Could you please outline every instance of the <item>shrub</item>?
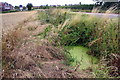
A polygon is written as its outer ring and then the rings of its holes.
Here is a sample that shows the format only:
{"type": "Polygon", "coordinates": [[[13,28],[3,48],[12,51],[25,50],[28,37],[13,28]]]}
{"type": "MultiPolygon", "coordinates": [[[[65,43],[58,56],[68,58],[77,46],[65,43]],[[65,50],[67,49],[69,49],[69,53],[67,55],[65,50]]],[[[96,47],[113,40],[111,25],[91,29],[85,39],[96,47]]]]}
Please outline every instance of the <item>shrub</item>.
{"type": "MultiPolygon", "coordinates": [[[[67,46],[78,45],[82,45],[86,47],[89,47],[90,51],[88,53],[93,55],[101,59],[103,57],[107,57],[113,53],[120,55],[119,52],[119,40],[120,40],[118,32],[119,32],[118,18],[117,20],[116,18],[114,19],[108,18],[108,14],[112,12],[114,12],[115,7],[113,7],[106,11],[106,15],[100,18],[93,15],[79,14],[76,13],[76,14],[69,13],[69,17],[68,15],[64,15],[64,17],[59,17],[60,12],[57,12],[57,10],[50,15],[51,14],[47,14],[48,17],[48,15],[51,17],[47,18],[49,17],[46,18],[50,21],[48,22],[52,24],[55,26],[52,26],[51,30],[48,34],[47,36],[49,36],[52,41],[57,46],[67,46]],[[62,20],[62,23],[58,22],[61,20],[62,20]],[[60,19],[63,18],[65,19],[60,19]]],[[[96,72],[97,76],[104,77],[108,76],[108,71],[106,67],[105,70],[106,69],[105,73],[106,74],[98,75],[100,73],[104,73],[103,69],[96,72]]],[[[68,62],[72,61],[75,59],[71,57],[71,59],[68,58],[68,62]]],[[[118,62],[115,62],[117,68],[118,71],[119,69],[118,62]]],[[[91,12],[98,12],[100,11],[96,9],[91,12]]],[[[100,66],[100,70],[101,68],[103,66],[100,66]]],[[[109,59],[107,58],[109,61],[110,59],[109,57],[109,59]]],[[[110,65],[112,65],[111,63],[110,65]]]]}
{"type": "MultiPolygon", "coordinates": [[[[97,56],[110,54],[111,53],[118,53],[118,23],[117,19],[115,20],[108,18],[104,16],[101,18],[96,17],[92,15],[80,14],[73,14],[73,15],[69,13],[69,18],[65,18],[68,17],[68,16],[65,10],[60,9],[56,9],[51,12],[48,11],[43,14],[42,13],[43,20],[49,20],[47,21],[54,25],[54,28],[50,31],[53,31],[57,34],[56,39],[54,36],[55,41],[61,45],[69,46],[70,45],[82,45],[90,48],[92,53],[97,56]]],[[[110,13],[109,9],[106,13],[110,13]]],[[[99,10],[93,10],[94,12],[99,10]]]]}

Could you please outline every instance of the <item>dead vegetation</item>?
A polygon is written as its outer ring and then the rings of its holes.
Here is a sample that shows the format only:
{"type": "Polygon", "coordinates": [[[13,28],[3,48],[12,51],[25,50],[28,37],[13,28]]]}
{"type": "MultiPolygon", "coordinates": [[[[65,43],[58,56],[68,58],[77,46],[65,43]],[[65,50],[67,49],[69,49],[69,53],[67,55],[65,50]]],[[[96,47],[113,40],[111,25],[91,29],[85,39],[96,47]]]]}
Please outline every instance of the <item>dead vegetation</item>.
{"type": "Polygon", "coordinates": [[[4,33],[2,37],[2,52],[3,62],[2,60],[3,68],[3,78],[76,78],[91,77],[91,74],[89,73],[78,72],[77,70],[75,71],[76,68],[72,67],[69,67],[64,64],[63,63],[64,59],[64,55],[62,55],[60,49],[52,46],[51,45],[47,45],[45,44],[47,41],[40,39],[34,36],[35,35],[43,31],[47,26],[48,25],[41,25],[40,21],[36,20],[35,16],[25,21],[18,25],[18,27],[8,33],[4,33]]]}

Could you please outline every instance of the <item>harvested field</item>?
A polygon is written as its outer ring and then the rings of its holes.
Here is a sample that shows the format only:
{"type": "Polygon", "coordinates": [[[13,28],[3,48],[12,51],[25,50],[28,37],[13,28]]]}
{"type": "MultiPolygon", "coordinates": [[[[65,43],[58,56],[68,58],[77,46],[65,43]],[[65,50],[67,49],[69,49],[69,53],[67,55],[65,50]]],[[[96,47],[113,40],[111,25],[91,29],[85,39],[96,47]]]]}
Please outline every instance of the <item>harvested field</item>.
{"type": "MultiPolygon", "coordinates": [[[[12,29],[16,27],[18,24],[23,22],[28,19],[28,18],[34,14],[35,14],[35,11],[30,11],[32,12],[22,12],[10,13],[4,14],[0,14],[1,17],[2,15],[2,27],[3,31],[4,31],[8,30],[12,28],[12,29]]],[[[1,23],[0,22],[0,24],[1,24],[1,23]]]]}

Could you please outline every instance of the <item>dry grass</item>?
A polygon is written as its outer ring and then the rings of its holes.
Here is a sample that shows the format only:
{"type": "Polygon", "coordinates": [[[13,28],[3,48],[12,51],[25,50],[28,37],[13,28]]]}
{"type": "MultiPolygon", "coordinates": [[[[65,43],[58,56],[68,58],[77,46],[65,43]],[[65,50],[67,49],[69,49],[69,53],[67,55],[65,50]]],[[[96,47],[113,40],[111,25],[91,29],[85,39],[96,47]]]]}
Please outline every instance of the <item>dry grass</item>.
{"type": "Polygon", "coordinates": [[[30,20],[31,20],[32,15],[36,13],[34,12],[18,12],[16,13],[12,13],[4,14],[0,14],[0,15],[4,16],[2,18],[3,29],[2,27],[2,51],[8,52],[13,49],[22,38],[24,38],[24,36],[28,34],[25,30],[25,24],[30,20]]]}
{"type": "Polygon", "coordinates": [[[3,45],[2,43],[3,49],[3,60],[4,66],[3,64],[4,76],[6,78],[59,78],[63,77],[62,75],[61,77],[61,73],[65,75],[63,76],[65,77],[76,76],[76,77],[79,76],[72,73],[69,73],[65,70],[69,70],[65,68],[62,68],[66,66],[60,62],[60,60],[64,57],[60,54],[59,53],[59,49],[54,48],[51,46],[41,45],[42,40],[38,39],[32,35],[38,34],[38,32],[40,32],[48,25],[40,25],[38,21],[31,21],[28,20],[18,25],[21,25],[16,28],[9,31],[9,34],[4,34],[2,40],[3,38],[3,45]],[[36,29],[32,31],[30,30],[29,32],[28,28],[36,28],[36,29]],[[54,63],[56,60],[59,60],[59,62],[57,61],[57,63],[54,63]],[[42,62],[46,62],[45,64],[41,64],[42,62]],[[49,64],[50,61],[51,63],[52,61],[53,63],[49,64]],[[57,69],[56,70],[56,65],[57,67],[57,69]],[[19,48],[18,46],[19,44],[19,48]],[[23,39],[24,38],[26,39],[23,39]]]}
{"type": "Polygon", "coordinates": [[[4,52],[8,51],[8,53],[10,49],[11,51],[17,44],[20,40],[21,39],[22,39],[24,35],[23,36],[24,32],[22,29],[19,28],[11,31],[9,31],[9,34],[3,35],[2,40],[2,50],[3,52],[6,51],[4,52]]]}

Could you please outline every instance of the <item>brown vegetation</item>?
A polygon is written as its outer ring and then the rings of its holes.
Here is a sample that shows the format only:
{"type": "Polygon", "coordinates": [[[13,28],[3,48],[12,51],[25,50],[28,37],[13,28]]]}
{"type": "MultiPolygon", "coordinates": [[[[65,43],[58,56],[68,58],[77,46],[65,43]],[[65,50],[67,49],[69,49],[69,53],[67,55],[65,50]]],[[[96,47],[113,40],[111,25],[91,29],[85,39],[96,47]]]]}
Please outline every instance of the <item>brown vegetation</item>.
{"type": "Polygon", "coordinates": [[[15,28],[12,30],[8,32],[10,33],[3,34],[2,43],[2,47],[3,47],[2,51],[3,63],[3,77],[6,78],[66,78],[71,77],[69,78],[78,77],[90,77],[90,73],[86,73],[74,71],[75,68],[69,67],[64,64],[63,65],[64,57],[60,52],[60,49],[52,46],[50,45],[45,45],[45,43],[48,43],[47,40],[38,39],[38,38],[33,35],[35,35],[43,31],[47,25],[41,25],[40,21],[36,20],[36,18],[34,15],[33,17],[22,22],[15,28]]]}

